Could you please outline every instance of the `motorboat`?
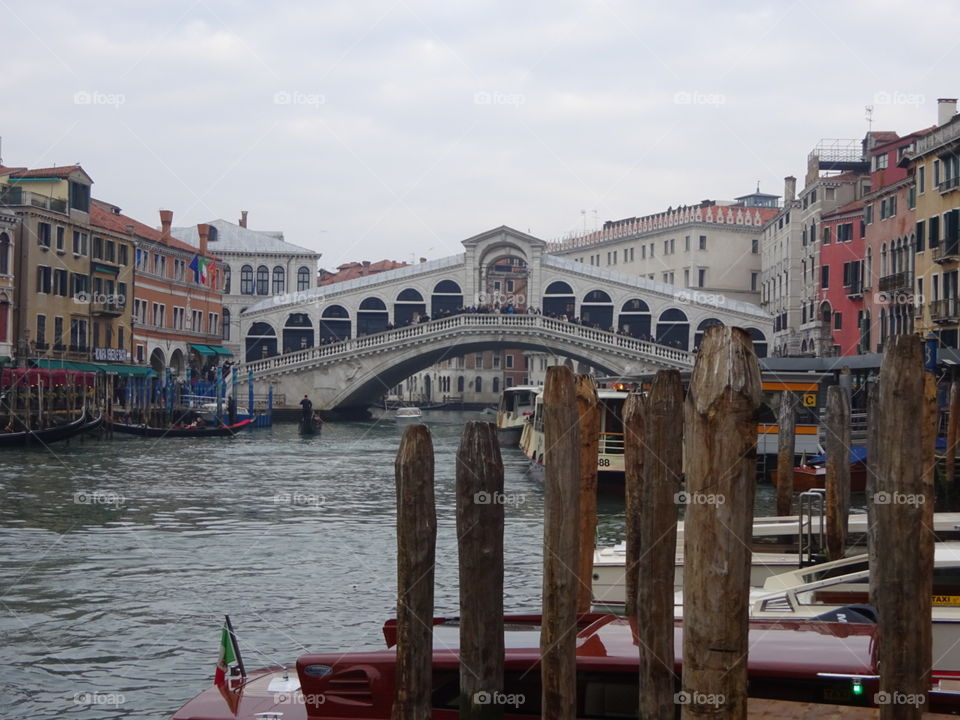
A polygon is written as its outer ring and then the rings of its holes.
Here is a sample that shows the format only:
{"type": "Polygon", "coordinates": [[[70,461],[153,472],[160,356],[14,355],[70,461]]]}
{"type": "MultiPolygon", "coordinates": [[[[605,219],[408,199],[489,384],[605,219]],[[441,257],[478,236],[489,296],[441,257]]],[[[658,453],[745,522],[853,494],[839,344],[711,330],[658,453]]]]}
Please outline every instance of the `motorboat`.
{"type": "Polygon", "coordinates": [[[422,419],[422,412],[420,408],[415,406],[404,406],[406,407],[401,407],[396,410],[394,416],[396,420],[406,420],[406,421],[422,419]]]}
{"type": "Polygon", "coordinates": [[[496,413],[496,421],[498,432],[498,442],[501,447],[516,447],[519,443],[524,426],[532,416],[535,410],[536,398],[543,390],[542,386],[526,385],[519,385],[506,388],[501,395],[499,406],[496,413]]]}

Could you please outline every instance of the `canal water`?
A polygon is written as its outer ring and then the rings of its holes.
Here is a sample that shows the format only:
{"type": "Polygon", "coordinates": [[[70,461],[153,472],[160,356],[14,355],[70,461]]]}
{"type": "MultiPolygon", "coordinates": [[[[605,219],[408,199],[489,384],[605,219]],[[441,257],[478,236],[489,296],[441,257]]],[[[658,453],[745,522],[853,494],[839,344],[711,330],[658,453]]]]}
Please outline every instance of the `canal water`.
{"type": "MultiPolygon", "coordinates": [[[[387,419],[326,425],[320,436],[300,438],[294,424],[253,431],[231,439],[203,440],[122,438],[0,453],[0,718],[165,718],[212,681],[224,612],[231,614],[247,667],[293,662],[301,652],[382,648],[381,624],[395,609],[395,503],[393,465],[403,426],[387,419]]],[[[504,450],[506,517],[505,606],[508,612],[538,611],[540,596],[543,487],[518,449],[504,450]]],[[[431,411],[424,415],[435,442],[437,523],[436,614],[458,614],[454,457],[465,420],[490,420],[478,413],[431,411]]],[[[622,498],[602,497],[599,510],[599,542],[619,542],[624,530],[622,498]]],[[[772,499],[769,487],[759,488],[758,507],[766,511],[772,499]]]]}

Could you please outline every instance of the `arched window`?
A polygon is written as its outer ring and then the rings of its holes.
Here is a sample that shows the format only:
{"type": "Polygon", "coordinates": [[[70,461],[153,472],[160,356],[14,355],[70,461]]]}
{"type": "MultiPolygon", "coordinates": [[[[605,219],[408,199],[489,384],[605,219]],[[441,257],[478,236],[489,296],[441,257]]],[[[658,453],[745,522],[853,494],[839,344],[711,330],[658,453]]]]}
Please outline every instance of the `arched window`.
{"type": "Polygon", "coordinates": [[[476,393],[482,393],[482,379],[480,376],[476,376],[474,383],[474,389],[476,393]]]}
{"type": "Polygon", "coordinates": [[[5,233],[0,233],[0,274],[6,275],[9,274],[9,261],[10,241],[9,236],[5,233]]]}
{"type": "Polygon", "coordinates": [[[230,331],[231,315],[228,308],[224,307],[222,313],[222,340],[230,340],[230,331]]]}
{"type": "Polygon", "coordinates": [[[310,273],[309,268],[302,266],[297,270],[297,291],[304,291],[310,289],[310,273]]]}
{"type": "Polygon", "coordinates": [[[268,295],[269,286],[269,271],[266,265],[262,265],[257,268],[256,279],[256,290],[258,295],[268,295]]]}
{"type": "Polygon", "coordinates": [[[240,288],[241,294],[250,295],[254,295],[254,278],[252,265],[243,265],[241,269],[241,283],[240,288]]]}
{"type": "Polygon", "coordinates": [[[463,376],[459,376],[457,380],[457,392],[462,394],[465,389],[465,379],[463,376]]]}
{"type": "Polygon", "coordinates": [[[498,393],[499,391],[499,379],[498,377],[494,377],[492,381],[492,389],[493,393],[498,393]]]}
{"type": "Polygon", "coordinates": [[[223,274],[224,278],[223,283],[223,291],[226,295],[231,293],[231,270],[229,265],[223,264],[223,274]]]}
{"type": "Polygon", "coordinates": [[[276,295],[285,293],[285,272],[283,266],[275,266],[273,270],[273,281],[272,294],[276,295]]]}

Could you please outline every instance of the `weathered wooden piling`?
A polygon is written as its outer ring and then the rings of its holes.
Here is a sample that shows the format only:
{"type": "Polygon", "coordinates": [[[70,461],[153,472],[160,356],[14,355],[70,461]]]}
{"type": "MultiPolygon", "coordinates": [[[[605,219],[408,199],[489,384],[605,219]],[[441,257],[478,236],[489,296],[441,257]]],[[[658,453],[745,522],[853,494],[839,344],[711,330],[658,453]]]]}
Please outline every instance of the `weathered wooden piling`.
{"type": "Polygon", "coordinates": [[[640,649],[639,720],[658,720],[673,717],[675,709],[674,640],[674,577],[675,573],[678,503],[682,472],[682,444],[676,440],[683,435],[684,394],[680,374],[675,370],[664,370],[657,373],[646,402],[646,421],[644,425],[645,459],[640,494],[641,499],[640,548],[636,601],[638,642],[640,649]]]}
{"type": "Polygon", "coordinates": [[[597,464],[600,426],[600,410],[595,383],[590,375],[578,374],[575,378],[575,384],[580,430],[580,528],[579,533],[580,543],[578,572],[580,581],[578,603],[578,612],[586,613],[590,610],[592,599],[592,585],[593,561],[597,521],[597,482],[598,468],[597,464]]]}
{"type": "Polygon", "coordinates": [[[761,396],[760,368],[748,333],[739,328],[717,326],[707,329],[698,354],[684,408],[684,465],[686,476],[683,665],[681,713],[683,720],[702,718],[744,720],[747,710],[748,612],[756,452],[756,418],[761,396]]]}
{"type": "Polygon", "coordinates": [[[503,717],[504,705],[488,701],[503,692],[504,636],[503,603],[504,568],[504,472],[495,424],[470,421],[465,426],[456,458],[456,494],[460,597],[460,718],[467,720],[491,720],[503,717]]]}
{"type": "Polygon", "coordinates": [[[795,456],[796,458],[796,419],[797,397],[792,391],[786,390],[781,393],[778,420],[777,490],[777,514],[782,516],[791,514],[793,498],[795,456]]]}
{"type": "Polygon", "coordinates": [[[871,595],[875,599],[880,619],[879,640],[880,700],[880,720],[920,718],[929,689],[932,648],[931,608],[933,537],[930,527],[924,527],[927,504],[933,501],[926,479],[929,471],[925,464],[933,455],[924,445],[931,442],[933,434],[924,426],[929,413],[921,340],[914,335],[895,335],[888,340],[881,366],[876,436],[877,459],[875,493],[867,498],[876,532],[870,539],[876,542],[875,563],[870,573],[871,595]],[[900,698],[912,698],[912,702],[896,702],[900,698]]]}
{"type": "Polygon", "coordinates": [[[397,498],[397,645],[395,695],[392,718],[396,720],[424,720],[431,717],[432,665],[432,635],[433,631],[436,518],[434,494],[434,459],[432,442],[428,427],[418,424],[405,428],[395,463],[397,498]]]}
{"type": "Polygon", "coordinates": [[[632,393],[627,398],[623,407],[625,482],[625,558],[624,575],[625,597],[625,611],[628,616],[635,617],[637,613],[638,562],[641,554],[641,542],[643,469],[645,456],[644,413],[645,398],[638,393],[632,393]]]}
{"type": "Polygon", "coordinates": [[[550,366],[547,371],[543,401],[545,458],[544,486],[543,613],[540,645],[542,689],[541,712],[543,717],[553,720],[574,720],[576,713],[576,615],[579,592],[578,563],[579,558],[580,440],[579,417],[573,373],[567,366],[550,366]]]}
{"type": "MultiPolygon", "coordinates": [[[[877,545],[876,536],[877,528],[875,515],[873,509],[874,505],[870,500],[876,494],[878,445],[880,402],[879,386],[877,382],[870,382],[867,387],[867,454],[865,487],[866,507],[868,520],[867,531],[868,558],[870,567],[876,567],[876,557],[877,545]]],[[[869,603],[876,607],[877,601],[874,595],[875,585],[871,582],[869,603]]]]}
{"type": "Polygon", "coordinates": [[[830,386],[828,390],[824,428],[825,432],[826,472],[825,482],[826,492],[826,540],[828,560],[841,559],[845,554],[850,504],[850,448],[851,444],[850,401],[846,389],[840,386],[830,386]]]}

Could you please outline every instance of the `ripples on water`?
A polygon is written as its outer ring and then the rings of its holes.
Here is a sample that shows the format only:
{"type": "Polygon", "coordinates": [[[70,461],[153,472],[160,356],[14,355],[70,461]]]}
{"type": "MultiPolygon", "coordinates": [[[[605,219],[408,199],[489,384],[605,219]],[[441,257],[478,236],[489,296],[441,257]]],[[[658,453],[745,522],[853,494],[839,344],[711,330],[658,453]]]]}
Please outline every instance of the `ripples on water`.
{"type": "MultiPolygon", "coordinates": [[[[152,439],[130,438],[52,446],[55,454],[43,450],[0,453],[0,662],[0,716],[7,718],[165,718],[212,681],[223,613],[231,614],[248,667],[294,662],[300,652],[383,647],[381,625],[395,609],[395,501],[393,465],[402,427],[391,421],[326,424],[320,437],[300,438],[293,424],[253,431],[229,440],[152,439]]],[[[504,450],[506,492],[519,501],[507,505],[505,603],[507,611],[538,611],[541,579],[542,488],[518,450],[504,450]]],[[[428,412],[436,455],[436,500],[438,512],[436,614],[458,615],[454,458],[465,419],[490,419],[471,413],[428,412]]],[[[600,500],[600,542],[618,541],[623,535],[622,499],[600,500]]]]}

